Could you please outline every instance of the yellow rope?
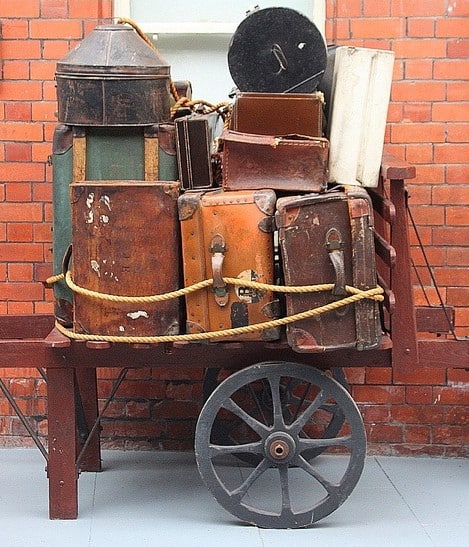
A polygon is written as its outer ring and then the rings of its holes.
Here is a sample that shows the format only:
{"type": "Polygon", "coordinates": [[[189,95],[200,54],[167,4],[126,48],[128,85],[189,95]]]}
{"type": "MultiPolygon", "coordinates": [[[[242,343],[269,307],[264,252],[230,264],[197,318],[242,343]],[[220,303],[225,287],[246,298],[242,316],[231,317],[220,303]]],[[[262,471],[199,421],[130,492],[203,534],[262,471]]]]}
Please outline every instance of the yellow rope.
{"type": "Polygon", "coordinates": [[[374,298],[380,295],[384,291],[380,286],[366,291],[359,291],[358,293],[319,307],[314,309],[299,313],[286,317],[265,322],[246,326],[223,330],[199,333],[174,335],[148,336],[121,336],[103,335],[83,334],[72,332],[56,322],[56,328],[63,334],[71,339],[85,341],[100,341],[116,343],[169,343],[183,341],[189,342],[207,340],[251,333],[284,325],[316,316],[356,302],[365,298],[374,298]]]}
{"type": "MultiPolygon", "coordinates": [[[[70,271],[67,271],[65,278],[66,284],[75,292],[84,296],[91,298],[108,301],[126,303],[153,303],[178,298],[212,285],[214,279],[207,279],[194,284],[190,286],[167,293],[157,295],[143,296],[129,296],[106,294],[84,288],[74,283],[70,271]]],[[[333,290],[334,284],[325,284],[298,286],[286,286],[269,284],[229,277],[223,277],[223,281],[227,284],[251,288],[258,290],[286,293],[302,293],[323,292],[333,290]]],[[[346,286],[346,291],[351,294],[360,295],[364,293],[361,290],[351,286],[346,286]]],[[[370,298],[374,300],[383,301],[382,293],[378,293],[370,298]]],[[[45,283],[51,283],[53,278],[48,278],[45,283]]],[[[63,279],[64,275],[59,275],[55,278],[63,279]]]]}

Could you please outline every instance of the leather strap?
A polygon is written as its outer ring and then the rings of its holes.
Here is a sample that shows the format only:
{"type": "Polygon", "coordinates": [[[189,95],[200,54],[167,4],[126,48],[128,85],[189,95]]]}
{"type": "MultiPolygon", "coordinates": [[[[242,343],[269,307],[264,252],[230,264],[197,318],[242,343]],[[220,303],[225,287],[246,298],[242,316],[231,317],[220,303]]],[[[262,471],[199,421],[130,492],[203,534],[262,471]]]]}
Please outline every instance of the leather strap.
{"type": "Polygon", "coordinates": [[[221,307],[226,306],[229,297],[228,293],[227,286],[223,280],[222,268],[226,251],[225,241],[222,235],[217,234],[212,238],[210,250],[212,254],[211,262],[212,266],[213,287],[216,303],[221,307]]]}
{"type": "Polygon", "coordinates": [[[346,296],[347,294],[345,287],[346,286],[345,269],[345,264],[343,246],[344,246],[342,237],[340,231],[335,227],[329,229],[326,235],[326,248],[329,254],[329,258],[334,268],[335,276],[334,288],[332,290],[332,294],[335,296],[346,296]]]}

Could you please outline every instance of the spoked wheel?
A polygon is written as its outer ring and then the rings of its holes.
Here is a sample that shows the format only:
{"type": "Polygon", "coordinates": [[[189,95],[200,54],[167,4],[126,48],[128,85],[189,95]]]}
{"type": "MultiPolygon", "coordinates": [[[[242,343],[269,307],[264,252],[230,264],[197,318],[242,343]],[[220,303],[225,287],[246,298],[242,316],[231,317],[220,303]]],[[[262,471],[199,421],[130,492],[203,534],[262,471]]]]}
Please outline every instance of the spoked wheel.
{"type": "Polygon", "coordinates": [[[337,381],[314,368],[295,363],[267,362],[254,365],[235,373],[222,382],[209,397],[200,414],[196,429],[195,452],[199,471],[209,490],[225,509],[242,520],[265,528],[297,528],[307,526],[325,517],[339,507],[351,493],[362,473],[366,451],[366,440],[362,418],[351,396],[337,381]],[[343,416],[343,425],[338,435],[327,439],[317,434],[316,416],[325,404],[337,405],[343,416]],[[245,440],[218,439],[217,435],[218,425],[234,418],[242,422],[246,432],[245,440]],[[262,411],[254,412],[246,392],[258,389],[260,385],[268,386],[269,395],[263,403],[262,411]],[[293,393],[311,392],[307,399],[299,396],[287,409],[282,402],[282,385],[291,381],[294,386],[293,393]],[[252,455],[258,462],[254,468],[239,466],[239,456],[252,455]],[[329,455],[310,460],[309,453],[319,451],[329,455]]]}
{"type": "MultiPolygon", "coordinates": [[[[307,404],[316,393],[312,386],[290,377],[281,379],[280,390],[280,395],[282,407],[287,419],[293,417],[292,412],[303,404],[307,404]]],[[[333,438],[338,434],[344,422],[343,412],[336,402],[325,401],[320,407],[321,412],[317,412],[314,417],[316,421],[314,425],[316,437],[327,438],[333,438]]],[[[226,444],[225,440],[229,440],[231,444],[239,444],[246,441],[246,424],[240,418],[234,417],[231,421],[219,421],[215,423],[212,437],[217,443],[226,444]]],[[[268,381],[260,381],[254,386],[250,384],[246,387],[246,396],[251,402],[250,414],[255,418],[268,411],[272,407],[270,399],[271,393],[268,381]]],[[[226,374],[225,369],[211,368],[205,371],[203,387],[203,397],[204,403],[220,383],[226,374]]],[[[326,372],[349,392],[349,388],[343,368],[334,367],[326,372]]],[[[235,456],[249,465],[257,465],[261,458],[255,454],[239,454],[235,456]]],[[[326,446],[311,448],[302,455],[309,460],[321,454],[326,448],[326,446]]]]}

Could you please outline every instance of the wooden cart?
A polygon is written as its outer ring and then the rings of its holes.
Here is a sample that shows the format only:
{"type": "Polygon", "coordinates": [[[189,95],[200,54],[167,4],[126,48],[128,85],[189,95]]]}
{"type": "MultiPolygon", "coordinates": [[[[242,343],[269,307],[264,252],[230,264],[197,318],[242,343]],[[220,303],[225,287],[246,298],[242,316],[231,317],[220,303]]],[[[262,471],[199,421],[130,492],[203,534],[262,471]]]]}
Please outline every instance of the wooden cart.
{"type": "Polygon", "coordinates": [[[219,503],[239,518],[264,527],[289,528],[307,526],[332,512],[346,499],[360,477],[366,452],[366,442],[361,416],[344,385],[344,378],[337,367],[358,366],[393,366],[395,378],[419,367],[468,367],[469,341],[446,338],[419,339],[418,332],[448,332],[452,310],[448,308],[415,308],[413,304],[405,181],[416,176],[414,167],[387,157],[383,161],[381,186],[372,193],[376,224],[376,246],[380,284],[385,290],[383,317],[386,333],[379,349],[367,351],[343,350],[319,354],[294,353],[287,344],[279,342],[212,343],[208,344],[180,343],[151,345],[74,341],[57,332],[51,315],[6,316],[0,317],[0,368],[37,367],[43,371],[47,381],[48,415],[48,450],[37,438],[3,382],[0,386],[47,460],[50,519],[75,519],[78,515],[78,478],[80,471],[97,471],[101,469],[99,422],[129,368],[148,367],[209,367],[235,371],[212,392],[213,385],[209,383],[210,393],[199,418],[196,434],[196,455],[201,475],[219,503]],[[262,475],[272,476],[278,483],[279,507],[275,511],[247,500],[246,494],[262,475]],[[320,485],[324,494],[297,511],[290,493],[294,485],[291,476],[301,472],[320,485]],[[314,465],[315,458],[324,451],[345,453],[349,461],[339,479],[330,481],[314,465]],[[103,410],[98,415],[96,369],[103,365],[122,369],[103,410]],[[233,486],[226,483],[214,460],[234,457],[244,463],[247,470],[240,484],[233,486]],[[241,402],[247,389],[254,401],[246,411],[241,402]],[[304,427],[318,412],[322,417],[310,430],[304,427]],[[303,392],[302,385],[313,386],[313,391],[303,392]],[[229,413],[237,424],[225,420],[229,413]]]}

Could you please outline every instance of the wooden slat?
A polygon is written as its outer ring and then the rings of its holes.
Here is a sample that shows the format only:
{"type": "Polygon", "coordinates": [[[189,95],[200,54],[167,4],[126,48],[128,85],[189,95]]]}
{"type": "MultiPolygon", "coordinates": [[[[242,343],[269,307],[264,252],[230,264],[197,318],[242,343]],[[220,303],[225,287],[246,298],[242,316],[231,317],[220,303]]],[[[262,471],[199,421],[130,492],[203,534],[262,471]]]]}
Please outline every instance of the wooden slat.
{"type": "Polygon", "coordinates": [[[417,330],[420,332],[445,333],[450,333],[454,323],[454,318],[455,312],[453,307],[446,306],[445,309],[438,307],[416,307],[416,312],[417,330]]]}

